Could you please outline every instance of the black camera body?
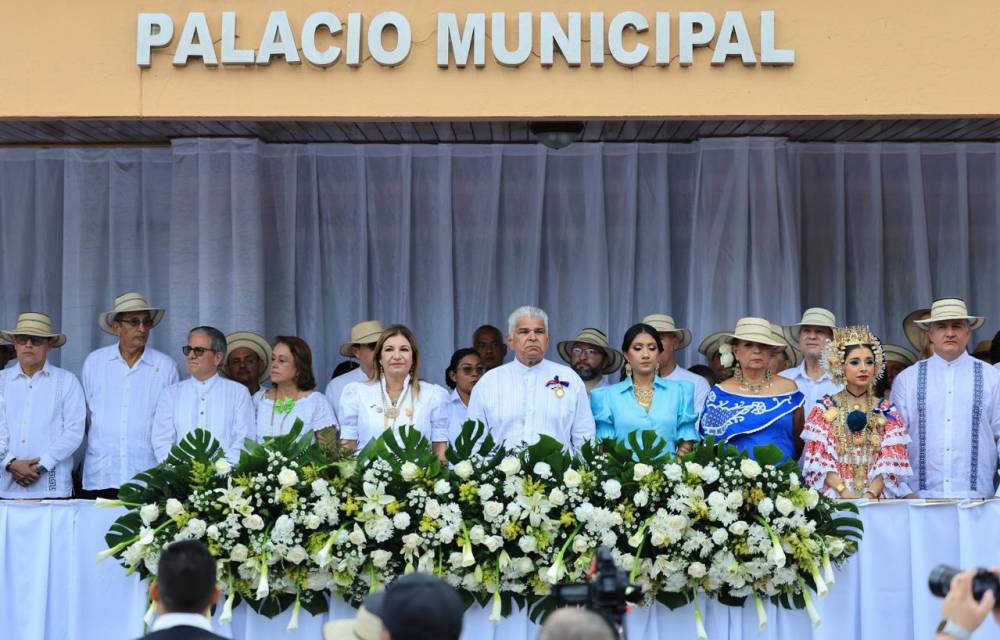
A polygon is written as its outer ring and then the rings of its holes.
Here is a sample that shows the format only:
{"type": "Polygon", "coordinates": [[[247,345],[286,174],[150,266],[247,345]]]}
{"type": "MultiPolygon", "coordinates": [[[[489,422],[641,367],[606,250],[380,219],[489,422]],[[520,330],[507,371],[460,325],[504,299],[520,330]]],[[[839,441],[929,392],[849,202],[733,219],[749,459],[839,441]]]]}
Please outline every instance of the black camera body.
{"type": "MultiPolygon", "coordinates": [[[[996,609],[1000,609],[1000,580],[994,573],[979,567],[972,583],[972,594],[976,601],[980,601],[987,591],[992,590],[997,603],[996,609]]],[[[936,566],[929,575],[928,582],[930,591],[936,596],[945,598],[950,590],[952,579],[962,570],[942,564],[936,566]]]]}
{"type": "Polygon", "coordinates": [[[624,617],[629,603],[641,602],[643,595],[642,589],[629,581],[628,573],[618,568],[609,549],[605,547],[599,547],[596,551],[590,581],[581,583],[561,583],[553,586],[553,596],[558,606],[581,606],[601,616],[609,625],[619,638],[624,638],[624,617]]]}

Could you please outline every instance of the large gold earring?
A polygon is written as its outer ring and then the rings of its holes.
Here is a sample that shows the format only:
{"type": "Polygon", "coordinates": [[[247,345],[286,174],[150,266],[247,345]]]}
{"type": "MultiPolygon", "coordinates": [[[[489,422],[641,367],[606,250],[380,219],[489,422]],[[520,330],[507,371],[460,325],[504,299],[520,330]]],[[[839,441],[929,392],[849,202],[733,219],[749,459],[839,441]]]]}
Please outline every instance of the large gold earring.
{"type": "Polygon", "coordinates": [[[625,369],[625,374],[628,378],[632,376],[632,368],[630,364],[626,362],[625,369]]]}
{"type": "Polygon", "coordinates": [[[658,376],[659,375],[660,367],[659,363],[657,362],[654,369],[654,376],[658,376]]]}
{"type": "Polygon", "coordinates": [[[738,380],[742,380],[742,372],[741,367],[738,361],[736,361],[733,366],[733,376],[738,380]]]}

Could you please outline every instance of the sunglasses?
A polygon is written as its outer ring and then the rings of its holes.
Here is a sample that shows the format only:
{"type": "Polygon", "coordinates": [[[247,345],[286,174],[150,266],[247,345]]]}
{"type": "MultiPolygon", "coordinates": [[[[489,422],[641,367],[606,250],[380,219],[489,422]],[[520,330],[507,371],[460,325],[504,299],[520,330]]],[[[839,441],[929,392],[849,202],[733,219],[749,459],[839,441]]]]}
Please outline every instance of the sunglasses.
{"type": "Polygon", "coordinates": [[[462,365],[458,368],[465,374],[470,375],[474,372],[481,375],[485,372],[485,368],[482,366],[476,366],[466,364],[468,365],[462,365]]]}
{"type": "Polygon", "coordinates": [[[50,343],[51,338],[45,337],[21,335],[13,335],[13,341],[20,346],[26,346],[29,342],[33,346],[41,346],[50,343]]]}
{"type": "Polygon", "coordinates": [[[216,351],[210,348],[198,347],[193,347],[186,345],[181,348],[182,353],[185,357],[193,352],[196,358],[201,357],[204,353],[209,352],[214,352],[216,351]]]}

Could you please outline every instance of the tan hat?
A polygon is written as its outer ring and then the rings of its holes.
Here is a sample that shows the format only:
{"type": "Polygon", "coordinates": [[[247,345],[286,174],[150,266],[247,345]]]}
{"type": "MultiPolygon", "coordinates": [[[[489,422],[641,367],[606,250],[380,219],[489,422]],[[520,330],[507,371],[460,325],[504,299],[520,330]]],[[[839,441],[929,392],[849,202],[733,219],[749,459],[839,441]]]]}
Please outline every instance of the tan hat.
{"type": "Polygon", "coordinates": [[[596,346],[605,352],[607,361],[602,373],[606,375],[618,370],[624,365],[624,356],[616,350],[610,347],[606,334],[598,329],[594,328],[584,328],[574,340],[558,342],[557,350],[562,359],[568,364],[572,363],[571,351],[575,343],[580,342],[596,346]]]}
{"type": "Polygon", "coordinates": [[[914,321],[917,326],[926,331],[935,322],[953,320],[968,320],[971,330],[975,330],[981,327],[985,321],[983,317],[969,315],[965,301],[958,298],[942,298],[933,302],[928,317],[914,321]]]}
{"type": "Polygon", "coordinates": [[[354,618],[341,619],[327,622],[323,626],[323,640],[381,640],[383,628],[381,620],[362,605],[358,610],[354,618]]]}
{"type": "Polygon", "coordinates": [[[773,335],[771,329],[771,323],[766,319],[754,317],[743,317],[737,323],[734,332],[723,334],[723,341],[730,343],[740,340],[776,347],[785,347],[787,343],[783,340],[780,340],[773,335]]]}
{"type": "Polygon", "coordinates": [[[930,315],[930,308],[920,308],[909,313],[903,320],[903,328],[905,336],[912,346],[919,352],[926,348],[927,340],[925,333],[916,323],[917,320],[924,319],[930,315]]]}
{"type": "Polygon", "coordinates": [[[834,314],[830,311],[824,308],[816,307],[805,309],[800,322],[784,327],[785,336],[792,346],[798,347],[801,328],[804,326],[819,326],[828,328],[832,331],[837,328],[834,314]]]}
{"type": "Polygon", "coordinates": [[[56,338],[50,347],[55,348],[61,347],[66,341],[66,336],[52,330],[51,319],[48,315],[36,312],[27,312],[19,315],[14,329],[4,330],[0,333],[4,339],[12,343],[14,335],[24,335],[48,338],[56,338]]]}
{"type": "Polygon", "coordinates": [[[383,331],[383,328],[380,322],[376,320],[359,322],[351,327],[350,341],[342,344],[339,351],[342,356],[347,357],[353,357],[352,347],[356,344],[368,344],[377,342],[383,331]]]}
{"type": "Polygon", "coordinates": [[[260,382],[266,381],[269,377],[271,354],[272,348],[265,338],[253,332],[239,331],[226,336],[227,344],[228,348],[227,353],[227,361],[229,356],[235,349],[242,348],[248,348],[255,352],[265,364],[264,369],[259,377],[260,382]]]}
{"type": "Polygon", "coordinates": [[[784,343],[784,351],[792,367],[797,366],[801,363],[802,353],[794,347],[788,341],[784,334],[784,327],[774,323],[770,324],[772,336],[776,339],[784,343]]]}
{"type": "Polygon", "coordinates": [[[990,352],[991,352],[992,342],[991,340],[982,340],[976,344],[972,354],[974,357],[978,357],[989,356],[990,352]]]}
{"type": "Polygon", "coordinates": [[[897,345],[887,344],[883,344],[882,347],[886,362],[894,362],[903,364],[907,366],[917,363],[917,355],[910,350],[897,345]]]}
{"type": "Polygon", "coordinates": [[[681,340],[676,349],[682,349],[690,345],[692,338],[691,332],[685,328],[677,328],[674,320],[671,315],[661,314],[651,314],[646,316],[642,319],[642,323],[647,324],[655,328],[659,333],[675,333],[680,334],[681,340]]]}
{"type": "Polygon", "coordinates": [[[719,353],[719,347],[723,338],[726,335],[725,332],[715,332],[702,340],[698,347],[698,351],[709,360],[719,353]]]}
{"type": "Polygon", "coordinates": [[[104,331],[113,335],[117,335],[112,325],[116,316],[123,313],[146,311],[150,312],[154,328],[161,321],[165,313],[164,309],[151,306],[141,294],[133,292],[127,292],[116,297],[113,309],[99,315],[98,320],[99,327],[104,331]]]}

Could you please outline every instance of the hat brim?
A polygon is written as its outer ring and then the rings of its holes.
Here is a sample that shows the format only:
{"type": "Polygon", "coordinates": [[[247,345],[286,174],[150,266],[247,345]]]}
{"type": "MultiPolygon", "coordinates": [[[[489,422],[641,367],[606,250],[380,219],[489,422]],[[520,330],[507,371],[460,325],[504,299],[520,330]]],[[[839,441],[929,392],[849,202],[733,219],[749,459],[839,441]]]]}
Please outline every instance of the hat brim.
{"type": "Polygon", "coordinates": [[[270,367],[268,366],[271,356],[272,346],[259,335],[249,332],[240,332],[231,336],[227,336],[227,360],[232,351],[239,348],[248,348],[255,352],[265,364],[264,369],[259,377],[259,383],[265,383],[269,378],[270,367]]]}
{"type": "Polygon", "coordinates": [[[800,335],[802,327],[807,326],[814,326],[828,328],[832,332],[836,330],[836,326],[824,323],[797,323],[783,327],[783,332],[790,345],[794,346],[796,348],[801,349],[800,340],[800,335]]]}
{"type": "Polygon", "coordinates": [[[342,344],[339,350],[340,355],[349,358],[354,357],[353,352],[353,346],[357,344],[359,345],[376,343],[379,339],[382,332],[373,332],[362,336],[361,336],[359,340],[351,342],[346,342],[342,344]]]}
{"type": "Polygon", "coordinates": [[[102,313],[98,319],[98,324],[101,329],[107,333],[118,336],[113,327],[114,317],[119,314],[148,311],[146,312],[150,312],[153,323],[153,327],[156,327],[162,320],[165,314],[165,309],[149,307],[138,308],[119,311],[113,310],[102,313]]]}
{"type": "Polygon", "coordinates": [[[700,353],[707,358],[711,359],[718,351],[718,346],[723,337],[724,332],[716,332],[711,334],[702,340],[697,348],[700,353]]]}
{"type": "Polygon", "coordinates": [[[924,320],[913,320],[913,324],[925,331],[929,330],[931,326],[934,322],[941,322],[955,320],[967,320],[970,325],[970,329],[974,331],[982,327],[985,322],[985,318],[976,316],[958,316],[954,317],[950,317],[928,318],[924,320]]]}
{"type": "Polygon", "coordinates": [[[721,339],[727,343],[732,344],[739,339],[746,342],[768,345],[767,346],[784,348],[788,346],[787,344],[778,342],[771,337],[759,336],[740,336],[730,333],[725,333],[721,339]]]}
{"type": "Polygon", "coordinates": [[[620,370],[624,364],[624,356],[616,350],[596,344],[582,340],[573,340],[571,341],[563,341],[557,344],[557,351],[563,360],[572,367],[570,351],[575,343],[582,342],[589,344],[604,351],[608,362],[602,371],[602,375],[608,375],[620,370]]]}
{"type": "Polygon", "coordinates": [[[677,328],[670,330],[664,330],[657,328],[658,333],[671,333],[678,334],[680,338],[680,342],[675,348],[675,350],[680,350],[686,348],[691,344],[693,337],[691,331],[685,328],[677,328]]]}
{"type": "Polygon", "coordinates": [[[924,336],[924,330],[916,324],[917,319],[922,316],[930,313],[930,308],[922,308],[910,312],[903,320],[902,324],[905,335],[908,341],[918,353],[922,352],[926,339],[924,336]]]}
{"type": "Polygon", "coordinates": [[[29,330],[24,331],[12,330],[0,331],[0,335],[3,339],[4,343],[14,344],[13,335],[24,335],[47,338],[53,338],[54,341],[49,348],[58,348],[62,346],[66,343],[67,339],[64,334],[45,334],[29,330]]]}

